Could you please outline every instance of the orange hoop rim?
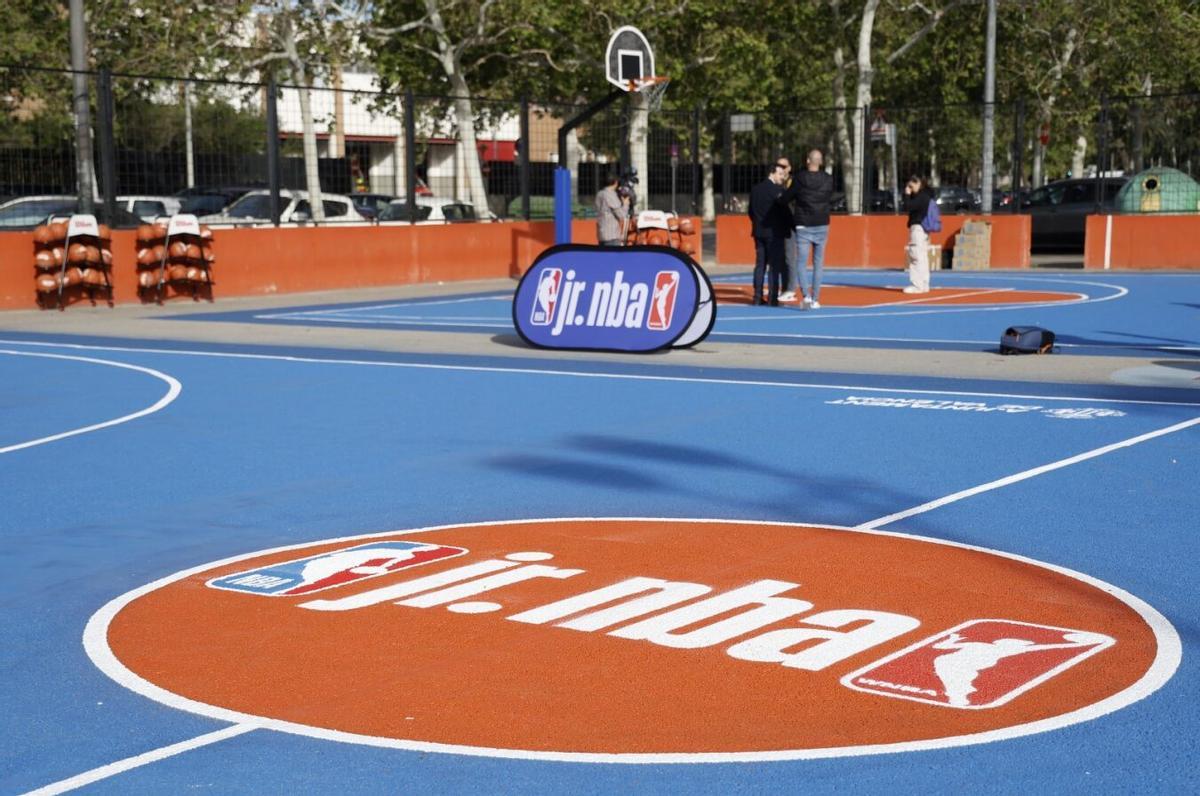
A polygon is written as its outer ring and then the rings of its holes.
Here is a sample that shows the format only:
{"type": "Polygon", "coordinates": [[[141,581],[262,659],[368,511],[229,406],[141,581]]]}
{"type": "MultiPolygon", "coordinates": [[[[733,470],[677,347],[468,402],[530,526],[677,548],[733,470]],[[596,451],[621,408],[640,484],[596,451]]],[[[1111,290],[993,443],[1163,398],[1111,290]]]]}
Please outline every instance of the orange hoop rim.
{"type": "Polygon", "coordinates": [[[652,75],[639,79],[632,79],[627,81],[630,92],[640,92],[655,85],[669,83],[672,78],[665,76],[656,76],[652,75]]]}

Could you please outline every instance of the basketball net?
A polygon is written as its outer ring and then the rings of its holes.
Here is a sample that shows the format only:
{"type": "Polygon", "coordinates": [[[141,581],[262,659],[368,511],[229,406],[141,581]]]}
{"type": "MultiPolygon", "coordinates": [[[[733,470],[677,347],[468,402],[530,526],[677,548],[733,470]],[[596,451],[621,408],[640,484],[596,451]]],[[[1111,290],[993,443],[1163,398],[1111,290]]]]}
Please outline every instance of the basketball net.
{"type": "Polygon", "coordinates": [[[660,110],[666,90],[671,81],[669,77],[650,76],[642,79],[629,81],[631,91],[636,92],[644,96],[647,110],[652,111],[660,110]]]}

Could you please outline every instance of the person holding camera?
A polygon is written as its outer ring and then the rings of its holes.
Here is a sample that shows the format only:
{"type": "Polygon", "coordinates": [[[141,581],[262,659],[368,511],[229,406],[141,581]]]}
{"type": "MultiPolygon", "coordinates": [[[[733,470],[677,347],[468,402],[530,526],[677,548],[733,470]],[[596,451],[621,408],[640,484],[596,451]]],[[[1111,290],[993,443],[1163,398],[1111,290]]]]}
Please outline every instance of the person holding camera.
{"type": "Polygon", "coordinates": [[[607,185],[597,193],[595,201],[597,216],[597,238],[600,246],[624,246],[624,232],[628,218],[629,198],[628,192],[621,192],[621,175],[615,170],[607,174],[607,185]]]}

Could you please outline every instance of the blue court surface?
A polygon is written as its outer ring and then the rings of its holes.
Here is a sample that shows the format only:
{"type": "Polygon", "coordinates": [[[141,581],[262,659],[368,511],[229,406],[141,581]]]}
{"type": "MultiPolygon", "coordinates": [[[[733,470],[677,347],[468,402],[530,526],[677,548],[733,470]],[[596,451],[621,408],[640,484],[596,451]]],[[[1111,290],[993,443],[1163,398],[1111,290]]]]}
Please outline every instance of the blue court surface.
{"type": "MultiPolygon", "coordinates": [[[[453,793],[780,792],[845,793],[1183,793],[1200,791],[1200,617],[1196,563],[1200,558],[1200,390],[1160,384],[1067,384],[690,367],[683,358],[534,360],[499,344],[480,356],[397,353],[4,333],[0,345],[0,538],[6,575],[0,590],[3,672],[0,792],[84,790],[100,793],[453,793]],[[198,710],[116,680],[96,659],[103,633],[85,650],[85,628],[110,601],[176,573],[258,551],[394,530],[534,519],[595,517],[711,519],[826,526],[917,536],[1082,574],[1078,589],[1121,595],[1154,630],[1150,671],[1109,710],[1010,737],[863,753],[629,760],[514,753],[481,753],[338,739],[198,710]]],[[[1061,330],[1062,355],[1134,355],[1193,369],[1200,349],[1200,277],[1171,274],[935,274],[935,282],[1077,292],[1078,302],[1012,309],[912,306],[802,311],[723,306],[710,341],[991,351],[1004,324],[1033,323],[1061,330]]],[[[384,303],[205,313],[197,318],[305,325],[512,334],[507,294],[482,293],[384,303]]],[[[363,689],[399,689],[422,673],[400,667],[381,682],[330,682],[328,700],[357,704],[363,689]]],[[[575,681],[579,690],[638,689],[635,678],[601,663],[575,681]]],[[[271,655],[272,628],[264,613],[258,629],[230,641],[247,660],[271,655]]],[[[153,636],[130,632],[152,681],[170,665],[153,636]]],[[[1048,599],[1013,588],[988,598],[1058,611],[1075,586],[1048,599]]],[[[518,673],[539,651],[496,646],[487,666],[518,673]]],[[[214,688],[209,666],[231,650],[199,647],[190,664],[199,689],[214,688]]],[[[742,686],[697,671],[696,689],[726,700],[742,686]]],[[[894,284],[896,273],[830,273],[833,284],[894,284]]],[[[903,588],[934,604],[939,584],[915,577],[903,588]]],[[[260,680],[237,685],[249,700],[280,686],[260,680]]],[[[643,551],[631,543],[620,550],[633,576],[643,551]]],[[[537,721],[515,705],[496,725],[537,721]]],[[[879,699],[941,717],[954,709],[879,699]]],[[[449,700],[447,710],[471,713],[471,702],[449,700]]],[[[864,588],[855,607],[870,608],[874,595],[864,588]]],[[[677,719],[668,713],[645,718],[665,727],[677,719]]]]}

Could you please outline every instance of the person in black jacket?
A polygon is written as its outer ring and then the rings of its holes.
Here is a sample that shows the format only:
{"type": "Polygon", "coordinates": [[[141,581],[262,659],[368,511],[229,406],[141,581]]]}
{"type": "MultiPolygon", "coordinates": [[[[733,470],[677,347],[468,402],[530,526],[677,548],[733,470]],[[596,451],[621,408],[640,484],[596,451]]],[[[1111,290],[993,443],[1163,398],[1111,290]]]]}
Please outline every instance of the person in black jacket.
{"type": "Polygon", "coordinates": [[[786,169],[777,162],[772,167],[766,179],[755,186],[750,193],[748,214],[750,219],[755,243],[756,259],[753,280],[754,297],[752,304],[759,305],[764,303],[762,295],[764,275],[769,277],[769,301],[772,306],[778,306],[779,289],[786,266],[786,254],[785,247],[790,234],[791,224],[785,207],[776,201],[784,191],[783,184],[786,179],[786,169]]]}
{"type": "Polygon", "coordinates": [[[904,288],[903,292],[913,294],[926,293],[930,290],[929,251],[929,237],[923,225],[929,210],[930,202],[934,200],[934,195],[923,178],[915,175],[910,177],[905,186],[905,206],[908,212],[909,241],[905,251],[910,285],[904,288]]]}
{"type": "MultiPolygon", "coordinates": [[[[806,169],[795,176],[790,187],[778,199],[783,204],[792,206],[792,221],[794,226],[795,260],[805,306],[814,309],[820,309],[819,298],[826,245],[828,237],[833,186],[833,177],[823,170],[823,153],[815,148],[807,154],[806,169]],[[812,278],[810,283],[807,267],[810,250],[812,254],[812,278]]],[[[789,300],[796,296],[785,293],[781,298],[789,300]]]]}

